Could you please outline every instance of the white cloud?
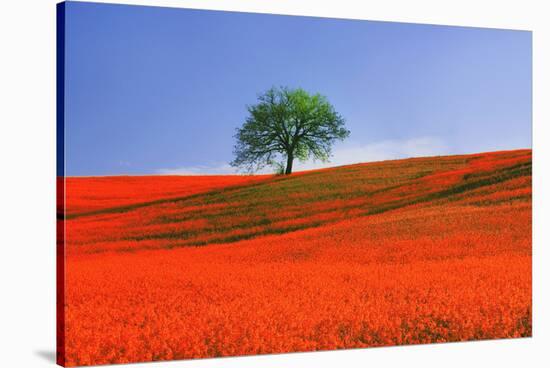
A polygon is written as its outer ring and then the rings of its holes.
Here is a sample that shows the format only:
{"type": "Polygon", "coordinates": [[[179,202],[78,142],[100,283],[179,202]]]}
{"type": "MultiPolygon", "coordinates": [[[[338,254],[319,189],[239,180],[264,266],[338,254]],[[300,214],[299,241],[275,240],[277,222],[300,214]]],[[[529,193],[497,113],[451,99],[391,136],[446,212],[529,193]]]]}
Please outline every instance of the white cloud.
{"type": "MultiPolygon", "coordinates": [[[[346,165],[351,164],[396,159],[414,157],[443,155],[449,153],[448,146],[440,139],[433,137],[422,137],[405,140],[389,140],[365,144],[348,143],[342,144],[334,148],[332,157],[329,162],[310,161],[304,162],[295,161],[293,171],[299,171],[346,165]]],[[[219,174],[223,175],[232,174],[238,174],[237,170],[227,163],[217,162],[207,165],[189,166],[171,169],[162,169],[158,170],[158,174],[169,175],[208,175],[219,174]]],[[[259,173],[272,173],[275,171],[268,166],[259,173]]]]}
{"type": "Polygon", "coordinates": [[[161,169],[157,170],[157,173],[163,175],[214,175],[218,174],[220,175],[237,174],[236,170],[227,163],[218,162],[207,165],[186,166],[177,168],[167,169],[169,168],[161,169]]]}
{"type": "Polygon", "coordinates": [[[431,137],[424,137],[405,140],[387,140],[363,145],[351,143],[335,147],[333,154],[328,163],[310,161],[305,163],[295,162],[295,171],[306,170],[329,167],[339,166],[357,163],[370,162],[413,157],[430,156],[440,155],[448,153],[448,148],[441,139],[431,137]]]}

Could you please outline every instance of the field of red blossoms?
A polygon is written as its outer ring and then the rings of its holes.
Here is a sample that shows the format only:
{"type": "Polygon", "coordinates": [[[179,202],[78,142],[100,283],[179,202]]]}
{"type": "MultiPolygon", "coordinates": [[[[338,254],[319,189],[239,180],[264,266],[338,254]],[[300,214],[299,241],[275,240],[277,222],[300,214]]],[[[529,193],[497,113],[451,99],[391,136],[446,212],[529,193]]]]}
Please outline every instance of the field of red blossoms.
{"type": "Polygon", "coordinates": [[[383,346],[532,336],[531,297],[531,149],[480,154],[410,159],[352,165],[283,176],[154,177],[68,178],[65,184],[66,220],[61,212],[59,226],[65,229],[64,276],[64,316],[60,331],[59,362],[68,366],[383,346]]]}

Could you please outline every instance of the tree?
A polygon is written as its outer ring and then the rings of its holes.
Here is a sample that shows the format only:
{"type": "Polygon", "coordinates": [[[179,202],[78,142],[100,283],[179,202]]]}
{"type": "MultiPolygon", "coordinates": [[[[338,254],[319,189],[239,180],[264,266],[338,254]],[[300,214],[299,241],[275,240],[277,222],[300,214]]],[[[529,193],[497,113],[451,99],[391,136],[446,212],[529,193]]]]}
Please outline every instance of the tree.
{"type": "Polygon", "coordinates": [[[291,174],[294,159],[304,161],[310,158],[327,162],[331,154],[331,147],[334,142],[348,137],[350,133],[344,126],[345,121],[335,110],[325,97],[319,94],[312,95],[301,89],[282,88],[272,88],[263,94],[259,95],[257,104],[247,107],[249,115],[242,127],[237,129],[234,151],[235,158],[230,164],[235,167],[244,168],[251,173],[268,165],[281,167],[283,174],[291,174]],[[284,160],[279,163],[280,158],[284,160]]]}

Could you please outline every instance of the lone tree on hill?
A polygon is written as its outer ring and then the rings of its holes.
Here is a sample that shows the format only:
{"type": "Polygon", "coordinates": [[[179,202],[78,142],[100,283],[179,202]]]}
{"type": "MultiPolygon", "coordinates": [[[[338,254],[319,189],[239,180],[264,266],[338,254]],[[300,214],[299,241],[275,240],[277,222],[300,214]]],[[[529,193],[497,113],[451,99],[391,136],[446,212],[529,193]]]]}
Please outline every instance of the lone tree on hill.
{"type": "Polygon", "coordinates": [[[267,165],[278,166],[281,172],[289,175],[292,171],[294,158],[304,161],[311,158],[327,162],[331,154],[331,146],[337,140],[342,140],[349,136],[350,132],[345,128],[345,121],[335,110],[325,97],[319,94],[312,95],[301,89],[282,88],[272,88],[258,97],[259,103],[247,107],[249,115],[242,127],[237,129],[234,151],[235,158],[230,164],[235,167],[245,168],[249,173],[259,170],[267,165]],[[282,163],[277,161],[282,158],[282,163]]]}

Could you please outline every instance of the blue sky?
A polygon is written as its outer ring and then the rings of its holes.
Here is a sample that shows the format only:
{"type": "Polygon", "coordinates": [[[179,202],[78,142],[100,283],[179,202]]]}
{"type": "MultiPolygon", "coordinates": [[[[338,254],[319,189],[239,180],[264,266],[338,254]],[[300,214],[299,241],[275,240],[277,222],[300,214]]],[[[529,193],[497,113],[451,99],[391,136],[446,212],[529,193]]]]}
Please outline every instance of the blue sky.
{"type": "Polygon", "coordinates": [[[273,86],[299,87],[325,95],[343,117],[351,134],[346,141],[336,144],[331,162],[326,164],[311,162],[296,165],[295,170],[367,161],[426,155],[455,154],[531,147],[531,32],[518,31],[242,13],[204,11],[168,8],[69,2],[66,7],[66,98],[65,102],[66,174],[71,176],[88,175],[200,173],[230,173],[235,130],[247,116],[246,106],[255,102],[258,94],[273,86]]]}

